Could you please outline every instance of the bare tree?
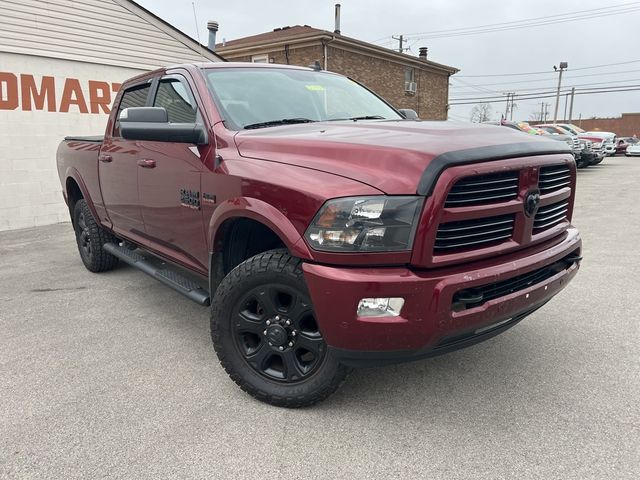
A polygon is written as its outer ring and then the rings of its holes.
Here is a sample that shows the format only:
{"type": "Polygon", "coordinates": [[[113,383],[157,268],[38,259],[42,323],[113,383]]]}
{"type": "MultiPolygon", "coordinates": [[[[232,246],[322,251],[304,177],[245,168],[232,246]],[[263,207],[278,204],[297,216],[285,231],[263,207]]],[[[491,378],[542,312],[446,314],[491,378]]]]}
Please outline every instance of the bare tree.
{"type": "Polygon", "coordinates": [[[487,103],[482,103],[474,106],[472,110],[470,116],[470,121],[474,123],[482,123],[491,120],[493,113],[491,105],[487,103]]]}

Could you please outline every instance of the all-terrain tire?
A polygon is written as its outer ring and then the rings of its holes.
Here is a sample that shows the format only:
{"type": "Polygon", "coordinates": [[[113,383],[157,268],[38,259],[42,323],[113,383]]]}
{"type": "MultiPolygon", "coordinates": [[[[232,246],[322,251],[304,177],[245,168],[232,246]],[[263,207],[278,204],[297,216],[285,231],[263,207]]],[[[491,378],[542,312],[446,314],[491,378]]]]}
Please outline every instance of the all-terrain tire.
{"type": "Polygon", "coordinates": [[[84,199],[80,199],[76,203],[74,207],[73,217],[77,243],[81,259],[88,270],[92,272],[101,272],[113,269],[118,264],[118,259],[104,250],[103,246],[107,243],[117,243],[118,241],[115,236],[101,227],[95,220],[87,203],[84,199]]]}
{"type": "Polygon", "coordinates": [[[302,261],[289,255],[286,250],[278,249],[259,254],[238,265],[223,279],[217,290],[211,305],[211,334],[214,348],[222,366],[233,380],[245,391],[257,399],[276,406],[291,408],[310,406],[323,400],[336,391],[345,380],[351,369],[340,364],[326,344],[313,317],[313,309],[302,271],[302,261]],[[304,366],[301,361],[306,355],[310,360],[310,366],[304,366]],[[313,345],[306,350],[306,345],[313,345]]]}

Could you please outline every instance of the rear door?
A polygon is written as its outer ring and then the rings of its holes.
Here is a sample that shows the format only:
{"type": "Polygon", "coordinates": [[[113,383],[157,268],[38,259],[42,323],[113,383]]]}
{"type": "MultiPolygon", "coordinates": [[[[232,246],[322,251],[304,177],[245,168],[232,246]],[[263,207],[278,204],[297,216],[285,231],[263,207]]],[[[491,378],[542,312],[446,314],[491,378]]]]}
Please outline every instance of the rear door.
{"type": "MultiPolygon", "coordinates": [[[[138,185],[141,209],[147,238],[154,243],[155,249],[187,265],[202,271],[207,271],[208,250],[204,229],[201,201],[201,175],[206,170],[200,157],[205,150],[192,144],[183,143],[140,141],[140,146],[138,174],[138,185]]],[[[161,78],[152,94],[153,98],[152,105],[165,108],[170,123],[185,123],[202,122],[201,114],[197,106],[192,88],[184,75],[168,75],[161,78]]]]}
{"type": "Polygon", "coordinates": [[[108,132],[100,152],[98,162],[100,185],[105,206],[114,229],[128,236],[144,234],[144,226],[139,202],[137,178],[139,168],[137,164],[139,152],[138,142],[134,140],[128,140],[121,137],[119,126],[119,117],[122,110],[129,107],[142,107],[147,105],[149,95],[151,91],[151,80],[144,83],[127,88],[121,97],[112,132],[108,132]]]}

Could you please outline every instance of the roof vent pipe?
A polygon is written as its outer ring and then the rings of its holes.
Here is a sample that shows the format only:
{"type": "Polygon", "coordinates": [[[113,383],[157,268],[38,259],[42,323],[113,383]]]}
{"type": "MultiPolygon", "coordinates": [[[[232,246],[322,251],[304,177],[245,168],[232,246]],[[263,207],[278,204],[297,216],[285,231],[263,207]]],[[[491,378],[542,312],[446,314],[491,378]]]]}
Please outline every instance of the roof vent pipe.
{"type": "Polygon", "coordinates": [[[218,27],[219,25],[217,21],[208,21],[207,26],[209,33],[208,42],[208,46],[209,50],[215,51],[216,39],[216,35],[218,31],[218,27]]]}
{"type": "Polygon", "coordinates": [[[419,50],[419,58],[426,61],[427,60],[428,48],[426,47],[420,47],[419,50]]]}
{"type": "Polygon", "coordinates": [[[334,33],[339,34],[341,34],[340,25],[340,15],[341,5],[339,4],[335,4],[335,26],[334,33]]]}

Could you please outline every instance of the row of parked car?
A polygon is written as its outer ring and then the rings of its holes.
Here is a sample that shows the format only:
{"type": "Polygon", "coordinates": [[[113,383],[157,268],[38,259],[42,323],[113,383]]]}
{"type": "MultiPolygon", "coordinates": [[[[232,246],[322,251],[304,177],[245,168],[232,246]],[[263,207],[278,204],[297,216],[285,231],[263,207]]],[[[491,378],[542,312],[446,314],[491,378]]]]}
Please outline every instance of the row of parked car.
{"type": "Polygon", "coordinates": [[[623,153],[628,156],[640,156],[640,142],[636,137],[618,138],[614,132],[594,131],[586,131],[575,125],[563,123],[555,124],[541,124],[533,126],[526,122],[516,122],[503,120],[498,122],[486,122],[491,124],[500,125],[534,135],[549,135],[552,139],[566,142],[572,149],[578,168],[583,168],[600,163],[605,157],[623,153]]]}

